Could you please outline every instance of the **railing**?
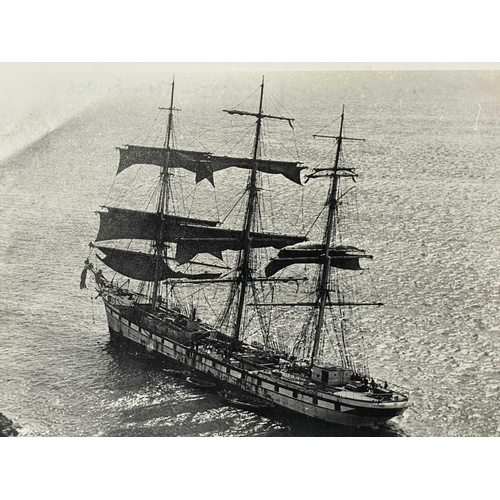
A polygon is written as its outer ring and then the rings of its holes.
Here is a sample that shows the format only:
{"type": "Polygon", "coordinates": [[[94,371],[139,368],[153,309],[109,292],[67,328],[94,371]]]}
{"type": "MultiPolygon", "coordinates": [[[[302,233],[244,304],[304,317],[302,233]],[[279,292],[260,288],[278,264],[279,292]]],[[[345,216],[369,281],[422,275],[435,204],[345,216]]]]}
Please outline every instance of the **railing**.
{"type": "MultiPolygon", "coordinates": [[[[387,382],[388,386],[388,390],[392,390],[401,394],[405,396],[409,397],[410,393],[409,389],[402,386],[400,386],[391,382],[391,383],[387,382]]],[[[384,388],[385,380],[377,379],[373,378],[373,379],[377,384],[379,387],[384,388]]]]}

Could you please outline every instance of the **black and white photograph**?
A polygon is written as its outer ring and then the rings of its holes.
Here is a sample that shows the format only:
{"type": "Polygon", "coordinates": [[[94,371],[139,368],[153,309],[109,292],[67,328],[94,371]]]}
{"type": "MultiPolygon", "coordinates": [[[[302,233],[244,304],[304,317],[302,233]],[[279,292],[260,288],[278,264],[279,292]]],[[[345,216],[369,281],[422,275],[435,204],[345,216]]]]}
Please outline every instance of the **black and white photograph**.
{"type": "Polygon", "coordinates": [[[0,71],[0,403],[1,469],[7,498],[240,497],[383,497],[393,493],[425,498],[492,497],[496,464],[494,448],[500,435],[500,235],[500,63],[495,61],[494,15],[478,1],[471,9],[434,3],[285,4],[278,2],[115,5],[92,2],[79,8],[59,5],[4,6],[0,71]]]}
{"type": "MultiPolygon", "coordinates": [[[[54,105],[53,123],[25,120],[3,136],[5,147],[19,148],[2,159],[2,285],[9,284],[9,293],[2,296],[2,364],[7,370],[1,397],[8,431],[27,436],[498,436],[499,363],[497,245],[500,84],[500,71],[314,71],[248,71],[200,70],[169,72],[168,65],[129,65],[53,66],[42,101],[42,114],[54,105]],[[53,97],[67,105],[68,116],[56,116],[53,97]],[[23,147],[10,141],[40,135],[23,147]]],[[[29,72],[48,74],[47,68],[12,67],[14,78],[29,72]]]]}

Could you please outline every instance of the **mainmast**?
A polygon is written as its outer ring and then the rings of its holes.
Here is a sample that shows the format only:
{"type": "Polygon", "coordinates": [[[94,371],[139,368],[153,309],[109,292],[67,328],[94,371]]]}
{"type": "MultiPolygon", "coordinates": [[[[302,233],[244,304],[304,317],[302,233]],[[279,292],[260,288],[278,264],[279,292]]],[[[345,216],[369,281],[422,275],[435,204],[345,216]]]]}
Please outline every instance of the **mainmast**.
{"type": "Polygon", "coordinates": [[[258,159],[262,120],[264,118],[283,120],[291,124],[292,118],[263,114],[264,76],[260,88],[260,94],[259,109],[258,113],[235,110],[223,110],[229,114],[253,116],[257,118],[252,161],[252,168],[247,188],[249,192],[242,235],[244,245],[240,261],[238,282],[240,283],[240,289],[235,327],[233,336],[236,341],[240,338],[242,327],[243,316],[247,286],[251,278],[251,272],[250,263],[252,243],[251,238],[251,232],[256,209],[258,192],[257,183],[258,159]]]}
{"type": "Polygon", "coordinates": [[[164,143],[164,149],[165,159],[161,173],[161,186],[157,209],[157,213],[161,220],[158,236],[155,246],[155,255],[156,259],[155,270],[155,279],[153,283],[153,288],[151,308],[154,312],[158,300],[160,283],[159,276],[161,265],[165,250],[163,246],[165,227],[165,216],[168,212],[170,193],[170,177],[169,170],[170,144],[172,133],[174,102],[175,77],[172,78],[171,91],[170,108],[160,108],[161,110],[169,110],[167,126],[164,143]]]}

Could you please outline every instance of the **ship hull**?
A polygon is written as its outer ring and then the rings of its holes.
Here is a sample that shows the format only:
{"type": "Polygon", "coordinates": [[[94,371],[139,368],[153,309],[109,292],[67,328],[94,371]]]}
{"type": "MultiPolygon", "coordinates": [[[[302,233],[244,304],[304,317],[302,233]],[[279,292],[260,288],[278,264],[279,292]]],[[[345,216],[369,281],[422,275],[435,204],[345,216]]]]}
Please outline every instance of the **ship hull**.
{"type": "Polygon", "coordinates": [[[366,426],[373,427],[384,423],[396,416],[402,414],[407,407],[407,401],[395,402],[367,402],[353,400],[315,389],[305,388],[262,370],[248,370],[235,365],[230,361],[199,352],[194,348],[175,341],[168,335],[158,335],[139,325],[122,314],[119,306],[115,305],[104,299],[110,335],[115,340],[124,339],[144,348],[149,353],[156,353],[216,382],[220,385],[239,390],[270,402],[277,406],[299,414],[335,424],[355,426],[366,426]]]}

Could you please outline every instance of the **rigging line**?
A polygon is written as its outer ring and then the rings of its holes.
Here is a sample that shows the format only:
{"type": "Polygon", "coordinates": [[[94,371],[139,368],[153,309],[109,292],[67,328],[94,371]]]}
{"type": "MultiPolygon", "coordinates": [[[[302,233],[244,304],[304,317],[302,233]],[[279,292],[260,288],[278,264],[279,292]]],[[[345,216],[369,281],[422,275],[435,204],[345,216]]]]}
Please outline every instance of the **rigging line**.
{"type": "Polygon", "coordinates": [[[187,213],[187,217],[190,217],[194,203],[196,195],[198,184],[199,183],[195,183],[195,186],[193,192],[192,190],[189,196],[191,199],[191,203],[189,209],[187,213]]]}
{"type": "Polygon", "coordinates": [[[268,89],[266,92],[266,97],[268,97],[276,103],[285,113],[285,115],[292,116],[292,112],[291,114],[284,106],[268,89]]]}
{"type": "Polygon", "coordinates": [[[266,154],[267,142],[267,129],[268,125],[266,121],[262,120],[260,132],[260,137],[258,145],[257,156],[257,158],[262,158],[266,154]]]}
{"type": "Polygon", "coordinates": [[[322,167],[325,163],[326,162],[329,166],[333,162],[329,159],[330,157],[335,155],[337,145],[338,141],[338,137],[336,139],[328,149],[324,156],[325,156],[325,160],[320,160],[317,167],[313,168],[310,169],[313,170],[313,171],[322,167]]]}
{"type": "Polygon", "coordinates": [[[191,199],[191,205],[189,208],[190,213],[192,206],[194,202],[194,196],[196,196],[197,183],[195,183],[194,188],[190,190],[187,186],[188,184],[186,181],[187,178],[184,172],[180,168],[179,171],[174,178],[172,189],[172,196],[173,198],[173,193],[178,194],[179,201],[182,209],[183,214],[188,212],[188,208],[187,204],[191,199]]]}
{"type": "MultiPolygon", "coordinates": [[[[285,309],[285,311],[278,315],[274,316],[273,321],[275,321],[283,316],[289,312],[289,309],[285,309]]],[[[299,304],[303,302],[310,296],[316,293],[313,291],[306,295],[304,299],[303,300],[299,302],[299,304]]],[[[258,330],[255,330],[251,332],[250,331],[249,335],[252,335],[258,332],[258,330]]],[[[315,306],[314,305],[313,310],[317,307],[315,306]]]]}
{"type": "Polygon", "coordinates": [[[190,135],[188,129],[185,119],[181,120],[176,118],[174,119],[173,117],[172,124],[176,123],[175,124],[175,127],[178,132],[178,137],[179,135],[182,141],[185,137],[183,136],[188,136],[190,135]]]}
{"type": "MultiPolygon", "coordinates": [[[[300,211],[298,215],[299,218],[300,216],[301,226],[301,232],[305,232],[305,218],[304,214],[305,194],[305,188],[302,184],[301,189],[301,196],[300,211]]],[[[296,226],[299,221],[297,220],[295,224],[296,226]]]]}
{"type": "Polygon", "coordinates": [[[252,97],[258,92],[260,91],[260,86],[259,86],[249,95],[245,98],[239,103],[235,106],[231,107],[231,109],[236,109],[247,101],[252,97]]]}
{"type": "Polygon", "coordinates": [[[139,142],[139,138],[140,139],[144,138],[144,142],[146,142],[151,139],[154,135],[155,130],[159,130],[158,129],[160,125],[159,117],[161,112],[159,109],[154,120],[149,127],[145,130],[141,136],[136,138],[135,141],[139,142]]]}
{"type": "MultiPolygon", "coordinates": [[[[159,133],[160,138],[159,145],[160,148],[165,148],[166,146],[165,127],[161,127],[163,128],[160,128],[159,133]]],[[[173,146],[174,126],[174,121],[172,118],[171,125],[171,130],[172,146],[173,146]]]]}
{"type": "Polygon", "coordinates": [[[174,120],[172,120],[171,127],[171,147],[172,149],[176,149],[177,141],[177,133],[176,126],[174,126],[174,120]]]}
{"type": "Polygon", "coordinates": [[[254,131],[252,130],[256,127],[254,122],[248,123],[250,124],[245,125],[240,122],[236,124],[232,123],[225,127],[223,131],[231,131],[232,133],[230,137],[223,142],[218,146],[216,147],[215,152],[219,150],[223,147],[229,144],[241,135],[245,135],[248,130],[254,131]]]}
{"type": "MultiPolygon", "coordinates": [[[[293,143],[295,151],[294,156],[297,160],[300,156],[298,148],[297,139],[295,129],[295,127],[292,127],[293,141],[293,143]]],[[[292,116],[292,112],[291,114],[278,99],[274,97],[273,93],[269,93],[269,96],[281,107],[284,112],[284,114],[288,116],[292,116]]],[[[295,119],[295,123],[300,126],[301,126],[301,122],[296,120],[295,119]]],[[[338,116],[337,120],[340,118],[338,116]]]]}
{"type": "Polygon", "coordinates": [[[353,200],[354,208],[356,219],[358,221],[360,221],[359,208],[358,199],[358,195],[357,190],[354,190],[354,191],[352,195],[353,200]]]}
{"type": "MultiPolygon", "coordinates": [[[[124,200],[122,199],[128,199],[130,191],[136,184],[135,184],[137,177],[139,174],[143,166],[141,165],[137,170],[136,168],[136,172],[131,182],[128,184],[127,189],[118,199],[116,202],[124,200]]],[[[118,175],[117,173],[113,182],[113,186],[118,175]]]]}
{"type": "Polygon", "coordinates": [[[293,355],[301,349],[302,351],[303,358],[309,358],[312,347],[311,344],[312,341],[311,334],[312,327],[316,316],[316,312],[315,308],[311,308],[307,318],[301,330],[295,337],[292,348],[292,353],[293,355]]]}
{"type": "MultiPolygon", "coordinates": [[[[188,197],[185,196],[185,183],[184,181],[185,177],[184,173],[181,169],[177,169],[180,171],[173,177],[174,181],[172,184],[175,184],[170,187],[171,192],[170,194],[172,201],[173,209],[175,210],[176,197],[178,202],[180,199],[180,204],[183,212],[187,211],[186,200],[191,196],[191,205],[189,208],[189,213],[190,213],[194,203],[194,198],[196,194],[196,190],[198,185],[196,182],[194,190],[190,192],[188,197]],[[173,193],[178,193],[180,196],[175,197],[173,193]]],[[[176,147],[176,136],[173,136],[172,141],[173,146],[176,147]]]]}
{"type": "MultiPolygon", "coordinates": [[[[178,136],[179,136],[181,140],[181,142],[184,137],[184,132],[186,129],[184,120],[181,126],[181,124],[180,120],[176,125],[176,129],[178,130],[178,136]]],[[[174,122],[172,119],[172,123],[174,122]]]]}
{"type": "MultiPolygon", "coordinates": [[[[209,127],[207,125],[205,132],[202,132],[200,136],[198,137],[193,133],[191,134],[192,138],[191,142],[187,143],[186,148],[188,148],[196,141],[198,141],[203,147],[203,149],[208,150],[208,148],[202,143],[200,139],[206,135],[207,133],[212,131],[217,128],[218,125],[225,119],[226,119],[226,115],[224,113],[219,120],[209,127]]],[[[198,127],[203,126],[205,125],[198,125],[198,127]]]]}
{"type": "Polygon", "coordinates": [[[228,206],[243,193],[246,191],[246,187],[242,188],[241,187],[238,191],[227,199],[222,206],[223,209],[228,206]]]}
{"type": "MultiPolygon", "coordinates": [[[[155,202],[155,206],[157,200],[159,196],[160,187],[158,186],[153,186],[150,188],[150,192],[149,199],[145,207],[146,211],[147,211],[150,206],[153,202],[155,202]]],[[[146,197],[145,195],[144,198],[146,197]]]]}
{"type": "MultiPolygon", "coordinates": [[[[333,308],[330,308],[331,320],[331,324],[332,324],[331,328],[334,333],[337,344],[336,349],[337,347],[339,359],[342,365],[347,366],[346,362],[347,360],[347,356],[345,350],[345,346],[342,345],[342,338],[338,330],[335,326],[336,316],[335,316],[333,308]]],[[[340,314],[338,318],[340,320],[340,314]]]]}
{"type": "MultiPolygon", "coordinates": [[[[187,130],[186,135],[187,136],[193,137],[192,138],[191,142],[187,143],[186,148],[187,149],[193,144],[196,142],[199,144],[204,151],[208,151],[208,150],[207,146],[198,139],[195,134],[188,131],[187,130]]],[[[187,127],[183,127],[183,131],[187,129],[187,127]]],[[[180,130],[181,134],[182,136],[182,130],[180,130]]],[[[214,127],[217,125],[215,123],[214,127]]]]}
{"type": "MultiPolygon", "coordinates": [[[[270,97],[283,111],[285,116],[293,117],[292,116],[294,115],[288,111],[284,106],[272,93],[268,92],[267,93],[266,95],[270,97]]],[[[296,136],[294,127],[292,127],[292,131],[293,133],[295,150],[296,158],[300,157],[299,156],[297,145],[296,136]]],[[[299,122],[294,118],[295,123],[301,125],[301,123],[299,122]]]]}
{"type": "Polygon", "coordinates": [[[157,199],[159,195],[160,187],[159,185],[155,183],[155,184],[151,189],[151,194],[149,198],[149,200],[146,206],[146,210],[150,207],[151,203],[157,199]]]}
{"type": "Polygon", "coordinates": [[[111,194],[112,191],[114,186],[117,179],[117,175],[116,173],[113,179],[113,183],[112,181],[111,187],[108,192],[107,196],[105,200],[104,205],[107,205],[109,201],[111,194]]]}
{"type": "Polygon", "coordinates": [[[318,135],[327,128],[334,124],[334,123],[340,119],[342,115],[339,115],[338,117],[334,119],[329,123],[313,135],[318,135]]]}
{"type": "Polygon", "coordinates": [[[276,135],[277,141],[282,147],[291,157],[297,158],[299,157],[294,155],[298,154],[297,148],[295,152],[293,151],[276,135]]]}
{"type": "MultiPolygon", "coordinates": [[[[271,333],[271,326],[274,320],[273,314],[273,310],[269,311],[268,320],[267,330],[268,332],[268,337],[271,333]]],[[[266,301],[270,294],[270,301],[273,302],[275,297],[276,285],[272,284],[270,288],[270,292],[266,295],[265,299],[266,301]]]]}
{"type": "Polygon", "coordinates": [[[224,305],[217,316],[216,323],[216,328],[220,329],[225,325],[223,324],[229,323],[235,314],[235,299],[239,289],[239,285],[237,283],[233,283],[226,298],[225,304],[224,305]]]}
{"type": "MultiPolygon", "coordinates": [[[[203,290],[204,290],[209,287],[215,285],[213,284],[218,285],[218,283],[214,282],[216,283],[209,283],[204,286],[195,289],[195,291],[191,293],[186,295],[186,298],[189,298],[193,296],[203,290]]],[[[230,275],[232,271],[222,275],[220,279],[223,279],[230,275]]],[[[176,284],[178,285],[176,286],[184,285],[184,283],[180,282],[176,284]]],[[[190,286],[193,283],[189,283],[190,286]]]]}
{"type": "MultiPolygon", "coordinates": [[[[245,194],[245,189],[242,189],[225,201],[221,207],[222,212],[223,211],[227,209],[225,208],[231,204],[229,203],[231,203],[239,197],[245,194]]],[[[221,220],[220,217],[218,218],[219,222],[221,220]]],[[[237,203],[240,201],[238,200],[236,203],[237,203]]]]}
{"type": "MultiPolygon", "coordinates": [[[[255,310],[250,314],[249,315],[248,308],[246,308],[245,313],[245,320],[242,329],[243,334],[242,337],[247,339],[253,335],[255,333],[262,331],[262,325],[259,325],[259,328],[250,333],[247,332],[251,324],[256,316],[258,318],[257,310],[256,312],[255,310]]],[[[254,301],[255,299],[255,294],[254,296],[254,301]]]]}
{"type": "MultiPolygon", "coordinates": [[[[234,210],[237,206],[242,200],[245,196],[246,192],[246,188],[242,193],[241,195],[231,209],[223,219],[222,218],[221,224],[223,224],[234,210]]],[[[241,206],[240,208],[240,213],[241,211],[241,206]]]]}
{"type": "MultiPolygon", "coordinates": [[[[244,203],[240,203],[240,204],[239,210],[237,215],[238,219],[240,217],[242,212],[244,208],[244,203]]],[[[243,197],[245,197],[246,193],[246,189],[244,193],[243,192],[243,197]]]]}
{"type": "MultiPolygon", "coordinates": [[[[269,336],[269,332],[267,327],[268,326],[265,320],[263,312],[262,312],[258,310],[260,308],[256,308],[255,312],[257,315],[260,326],[260,329],[263,335],[263,337],[264,343],[269,336]]],[[[251,288],[253,292],[254,300],[257,300],[259,294],[256,286],[255,282],[251,282],[251,288]]]]}
{"type": "Polygon", "coordinates": [[[211,302],[207,297],[204,289],[201,290],[201,291],[203,294],[205,301],[205,302],[213,314],[215,318],[217,317],[217,313],[214,309],[211,304],[211,302]]]}
{"type": "Polygon", "coordinates": [[[249,137],[251,133],[253,136],[253,128],[254,130],[256,124],[252,123],[241,131],[241,130],[235,134],[228,140],[220,146],[215,149],[214,152],[215,152],[219,151],[222,147],[226,146],[233,140],[241,134],[241,136],[237,142],[233,144],[233,146],[229,149],[227,154],[231,153],[243,140],[248,138],[249,137]]]}
{"type": "Polygon", "coordinates": [[[152,121],[148,127],[144,127],[139,133],[139,134],[132,138],[131,144],[133,144],[139,141],[143,136],[147,138],[152,129],[156,126],[161,110],[157,109],[157,111],[153,121],[152,121]]]}
{"type": "Polygon", "coordinates": [[[164,134],[162,130],[159,130],[156,135],[157,136],[152,137],[152,143],[153,147],[161,147],[163,143],[163,136],[164,134]]]}
{"type": "Polygon", "coordinates": [[[214,194],[216,210],[216,220],[220,220],[220,211],[218,199],[217,194],[217,190],[214,188],[213,190],[214,194]]]}
{"type": "MultiPolygon", "coordinates": [[[[275,222],[275,217],[272,197],[270,197],[262,196],[262,210],[265,214],[267,212],[266,207],[269,206],[271,225],[271,229],[273,233],[275,228],[274,220],[275,222]],[[266,198],[268,198],[268,201],[266,201],[266,198]]],[[[267,182],[267,185],[269,192],[273,192],[271,190],[271,185],[270,176],[266,176],[265,178],[265,182],[267,182]]],[[[260,213],[260,209],[259,207],[259,211],[260,213]]]]}
{"type": "Polygon", "coordinates": [[[158,137],[164,133],[163,129],[160,127],[159,127],[154,130],[151,130],[151,132],[148,137],[149,141],[153,146],[157,146],[158,141],[158,137]],[[154,133],[156,129],[156,134],[154,134],[154,133]]]}
{"type": "Polygon", "coordinates": [[[260,332],[262,333],[263,328],[262,327],[262,323],[260,319],[260,317],[257,311],[253,311],[253,313],[249,318],[247,313],[245,329],[244,327],[243,330],[246,334],[244,335],[247,339],[260,332]],[[256,316],[259,320],[259,327],[254,330],[250,332],[246,332],[245,331],[246,330],[250,327],[250,325],[256,316]]]}
{"type": "Polygon", "coordinates": [[[233,145],[227,152],[227,154],[231,154],[236,148],[238,146],[243,142],[253,135],[252,132],[253,131],[249,128],[241,137],[237,142],[233,144],[233,145]]]}
{"type": "Polygon", "coordinates": [[[307,237],[308,236],[318,220],[326,209],[327,205],[323,205],[323,207],[311,225],[305,236],[307,237]]]}

